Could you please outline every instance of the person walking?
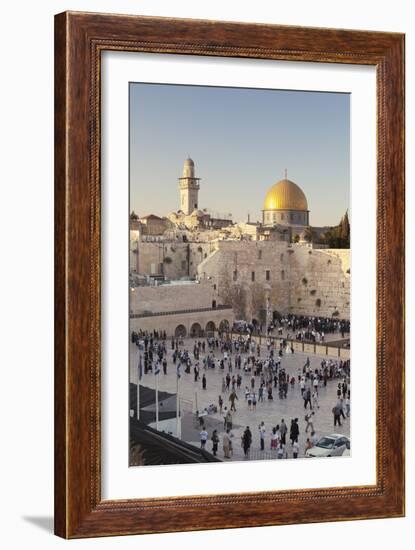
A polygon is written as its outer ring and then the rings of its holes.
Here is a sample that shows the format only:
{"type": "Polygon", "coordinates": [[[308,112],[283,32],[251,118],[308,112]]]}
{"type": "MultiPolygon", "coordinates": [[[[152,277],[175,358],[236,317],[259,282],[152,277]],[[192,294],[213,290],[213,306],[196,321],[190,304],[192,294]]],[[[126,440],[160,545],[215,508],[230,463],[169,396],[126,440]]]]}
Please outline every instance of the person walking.
{"type": "Polygon", "coordinates": [[[285,448],[285,447],[281,441],[278,445],[277,450],[277,459],[283,459],[285,448]]]}
{"type": "Polygon", "coordinates": [[[215,456],[217,455],[219,439],[217,432],[217,430],[215,429],[212,434],[211,441],[212,439],[212,452],[213,456],[215,456]]]}
{"type": "Polygon", "coordinates": [[[249,453],[252,441],[252,434],[250,430],[249,426],[247,426],[242,436],[242,445],[244,452],[245,458],[249,458],[249,453]]]}
{"type": "Polygon", "coordinates": [[[305,448],[305,453],[304,453],[306,456],[307,450],[312,449],[313,445],[312,441],[308,438],[307,437],[305,448]]]}
{"type": "Polygon", "coordinates": [[[305,415],[306,426],[305,431],[307,434],[309,427],[312,433],[313,432],[314,432],[313,420],[314,412],[313,410],[305,415]]]}
{"type": "Polygon", "coordinates": [[[262,421],[258,427],[260,439],[260,449],[262,452],[265,448],[265,439],[266,431],[264,421],[262,421]]]}
{"type": "Polygon", "coordinates": [[[346,417],[350,417],[350,390],[349,390],[345,401],[346,417]]]}
{"type": "Polygon", "coordinates": [[[290,428],[290,439],[292,444],[295,442],[293,441],[298,441],[299,432],[298,419],[299,418],[295,418],[292,422],[290,428]]]}
{"type": "Polygon", "coordinates": [[[229,397],[229,402],[230,400],[231,404],[230,410],[236,412],[235,401],[236,400],[238,400],[237,394],[236,394],[235,390],[233,390],[229,397]]]}
{"type": "Polygon", "coordinates": [[[232,446],[231,437],[231,432],[229,428],[228,428],[223,436],[223,440],[222,442],[223,446],[224,458],[230,459],[231,457],[232,446]]]}
{"type": "Polygon", "coordinates": [[[206,389],[207,380],[205,374],[203,374],[202,379],[202,386],[203,390],[207,390],[206,389]]]}
{"type": "Polygon", "coordinates": [[[208,433],[203,425],[203,428],[201,432],[200,431],[200,435],[201,449],[205,449],[206,444],[208,437],[208,433]]]}
{"type": "Polygon", "coordinates": [[[303,395],[304,401],[304,407],[306,410],[308,403],[310,406],[310,410],[312,409],[311,398],[311,391],[309,387],[305,390],[305,391],[303,395]]]}
{"type": "Polygon", "coordinates": [[[340,426],[342,425],[340,420],[341,410],[341,406],[338,401],[334,407],[333,407],[332,411],[334,418],[334,426],[336,426],[338,424],[340,426]]]}
{"type": "Polygon", "coordinates": [[[285,446],[286,444],[286,436],[288,429],[284,419],[282,419],[281,422],[280,427],[281,441],[285,446]]]}
{"type": "Polygon", "coordinates": [[[221,395],[219,395],[218,400],[219,410],[220,414],[222,414],[223,404],[223,399],[221,395]]]}
{"type": "Polygon", "coordinates": [[[275,426],[274,428],[273,426],[272,431],[270,438],[270,446],[271,450],[276,450],[279,442],[278,439],[277,430],[275,426]]]}
{"type": "Polygon", "coordinates": [[[232,416],[230,411],[228,410],[225,417],[225,425],[227,429],[231,430],[232,428],[232,416]]]}
{"type": "Polygon", "coordinates": [[[312,404],[313,408],[319,409],[318,393],[317,391],[313,391],[312,398],[312,404]]]}

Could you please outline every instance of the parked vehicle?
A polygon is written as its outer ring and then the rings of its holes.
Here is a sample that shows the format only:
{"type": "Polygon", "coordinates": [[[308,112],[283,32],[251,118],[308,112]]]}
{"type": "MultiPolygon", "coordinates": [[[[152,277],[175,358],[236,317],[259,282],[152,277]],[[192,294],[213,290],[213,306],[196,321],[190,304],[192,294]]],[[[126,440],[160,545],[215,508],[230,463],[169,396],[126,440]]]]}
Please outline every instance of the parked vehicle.
{"type": "Polygon", "coordinates": [[[306,451],[306,457],[322,457],[341,456],[346,449],[350,449],[350,441],[348,437],[338,434],[332,434],[323,437],[319,440],[315,446],[311,448],[306,451]]]}

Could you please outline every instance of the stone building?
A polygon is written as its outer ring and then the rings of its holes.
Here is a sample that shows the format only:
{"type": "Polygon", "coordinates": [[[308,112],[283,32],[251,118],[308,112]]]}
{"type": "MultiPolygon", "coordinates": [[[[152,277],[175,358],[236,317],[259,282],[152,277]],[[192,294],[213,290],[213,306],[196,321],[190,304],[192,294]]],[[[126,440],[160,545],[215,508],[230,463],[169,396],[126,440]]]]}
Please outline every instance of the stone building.
{"type": "Polygon", "coordinates": [[[268,191],[266,195],[262,212],[263,216],[262,220],[264,226],[282,225],[294,228],[298,227],[300,231],[309,225],[309,213],[307,200],[305,195],[299,186],[290,180],[286,177],[274,184],[268,191]]]}
{"type": "Polygon", "coordinates": [[[233,223],[231,215],[221,217],[198,207],[200,179],[195,176],[195,164],[189,157],[184,163],[183,174],[179,179],[180,209],[164,218],[152,215],[140,219],[135,215],[131,217],[130,246],[130,265],[132,293],[131,305],[132,327],[148,330],[156,329],[165,330],[170,335],[192,334],[238,320],[269,322],[273,315],[289,313],[344,318],[350,318],[350,249],[322,249],[307,243],[306,234],[311,232],[307,199],[298,185],[285,177],[270,188],[265,198],[261,222],[233,223]]]}
{"type": "Polygon", "coordinates": [[[195,169],[194,162],[191,158],[187,158],[184,163],[183,171],[182,175],[179,179],[180,199],[180,209],[186,216],[190,215],[193,211],[198,209],[198,194],[200,187],[199,183],[200,179],[195,177],[195,169]]]}

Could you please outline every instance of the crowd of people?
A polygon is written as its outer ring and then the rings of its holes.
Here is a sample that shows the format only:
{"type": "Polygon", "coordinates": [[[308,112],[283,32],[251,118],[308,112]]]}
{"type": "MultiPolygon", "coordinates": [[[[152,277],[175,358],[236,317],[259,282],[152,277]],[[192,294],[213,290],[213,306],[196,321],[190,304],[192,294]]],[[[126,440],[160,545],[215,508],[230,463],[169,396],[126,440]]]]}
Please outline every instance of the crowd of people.
{"type": "Polygon", "coordinates": [[[338,334],[343,339],[348,338],[350,333],[350,321],[334,317],[330,318],[326,317],[295,315],[296,314],[289,314],[282,316],[276,315],[271,323],[265,326],[261,323],[239,325],[235,327],[236,331],[259,335],[265,333],[269,336],[284,336],[288,339],[317,343],[325,343],[327,334],[338,334]]]}
{"type": "MultiPolygon", "coordinates": [[[[250,425],[246,426],[239,439],[244,458],[250,458],[253,441],[258,441],[257,451],[270,450],[276,458],[298,457],[318,441],[314,424],[319,408],[319,389],[327,386],[329,381],[337,380],[335,400],[332,410],[334,426],[341,426],[343,421],[350,415],[350,360],[322,359],[319,366],[313,368],[308,357],[296,373],[288,373],[283,358],[295,352],[286,338],[266,339],[262,346],[251,334],[234,334],[232,339],[226,334],[189,340],[178,338],[167,338],[162,334],[140,332],[132,334],[132,340],[140,350],[143,361],[142,367],[144,375],[149,372],[167,374],[169,364],[174,366],[178,376],[190,376],[196,384],[200,382],[202,393],[208,388],[210,372],[222,372],[220,391],[216,402],[208,404],[195,413],[199,428],[200,447],[217,456],[221,448],[224,459],[231,459],[234,453],[235,437],[233,432],[234,418],[241,406],[254,413],[265,403],[276,399],[285,400],[290,390],[302,400],[304,413],[306,441],[305,448],[300,450],[299,441],[300,430],[298,417],[291,419],[288,427],[284,419],[272,426],[262,421],[254,431],[259,430],[254,438],[250,425]],[[209,433],[205,423],[206,415],[221,416],[223,420],[223,431],[218,428],[209,433]]],[[[287,316],[285,321],[294,329],[304,325],[306,318],[287,316]]],[[[314,326],[329,330],[334,326],[316,318],[314,326]]],[[[252,414],[253,421],[261,415],[252,414]]]]}

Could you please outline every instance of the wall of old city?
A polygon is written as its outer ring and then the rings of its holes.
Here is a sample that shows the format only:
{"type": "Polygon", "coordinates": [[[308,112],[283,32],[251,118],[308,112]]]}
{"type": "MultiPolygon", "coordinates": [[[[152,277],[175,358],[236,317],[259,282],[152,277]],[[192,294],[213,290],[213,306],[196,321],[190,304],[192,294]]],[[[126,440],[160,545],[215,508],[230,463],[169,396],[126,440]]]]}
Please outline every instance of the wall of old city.
{"type": "Polygon", "coordinates": [[[300,245],[293,245],[289,254],[290,290],[290,311],[300,314],[309,315],[333,316],[350,319],[350,250],[326,249],[314,249],[308,246],[300,245]]]}
{"type": "Polygon", "coordinates": [[[287,247],[286,242],[248,241],[218,241],[217,250],[207,258],[199,265],[198,272],[200,279],[211,279],[217,286],[219,294],[224,302],[233,304],[236,317],[240,319],[253,319],[264,320],[266,297],[269,296],[272,309],[284,312],[289,309],[290,283],[287,247]]]}
{"type": "MultiPolygon", "coordinates": [[[[154,242],[140,241],[137,254],[131,253],[132,261],[138,261],[138,273],[150,275],[162,275],[168,279],[173,280],[189,277],[212,282],[216,287],[215,296],[210,294],[208,301],[233,305],[236,318],[264,320],[267,298],[269,297],[271,310],[283,313],[292,313],[308,315],[337,316],[349,319],[350,311],[350,249],[317,249],[305,244],[291,244],[280,241],[218,240],[207,242],[159,241],[154,242]]],[[[179,304],[197,304],[205,302],[204,290],[190,290],[185,286],[175,297],[174,309],[187,309],[179,304]]],[[[153,310],[151,299],[142,296],[143,309],[153,310]]],[[[137,296],[142,292],[152,292],[152,288],[140,287],[137,296]]],[[[158,289],[159,293],[163,292],[167,285],[158,289]]],[[[160,307],[160,297],[155,304],[160,307]]]]}
{"type": "Polygon", "coordinates": [[[134,314],[170,312],[180,310],[188,310],[198,308],[202,309],[207,308],[212,308],[213,301],[218,300],[214,285],[207,281],[198,283],[196,282],[188,282],[168,284],[164,284],[157,286],[143,286],[135,287],[131,293],[130,306],[130,310],[134,314]]]}
{"type": "Polygon", "coordinates": [[[236,317],[249,319],[264,316],[267,295],[269,297],[271,310],[283,313],[292,313],[308,315],[335,316],[350,318],[350,251],[330,249],[318,250],[306,245],[289,245],[283,242],[249,241],[234,242],[230,241],[220,241],[217,250],[199,265],[198,272],[201,279],[209,278],[217,284],[218,290],[225,303],[233,303],[236,317]],[[234,292],[239,289],[239,294],[234,292]]]}
{"type": "Polygon", "coordinates": [[[131,270],[142,275],[162,275],[166,278],[172,280],[177,280],[184,277],[195,277],[197,273],[197,266],[213,251],[216,246],[215,241],[207,242],[185,242],[181,241],[156,239],[153,241],[139,241],[138,245],[133,243],[130,248],[130,260],[131,270]]]}

